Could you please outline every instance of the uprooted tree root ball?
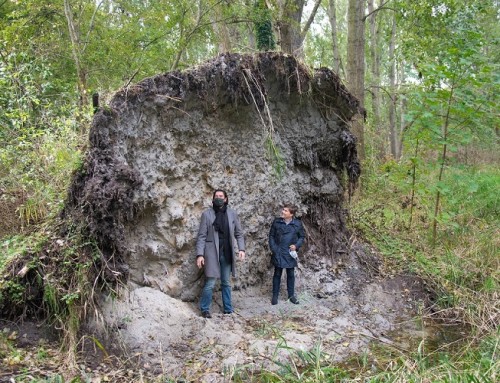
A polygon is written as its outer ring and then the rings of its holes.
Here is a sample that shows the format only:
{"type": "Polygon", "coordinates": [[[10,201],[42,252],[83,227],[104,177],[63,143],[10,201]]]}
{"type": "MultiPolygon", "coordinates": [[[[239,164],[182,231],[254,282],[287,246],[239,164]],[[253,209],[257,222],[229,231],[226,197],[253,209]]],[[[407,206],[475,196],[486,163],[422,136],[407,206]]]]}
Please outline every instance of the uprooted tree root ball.
{"type": "MultiPolygon", "coordinates": [[[[68,331],[76,331],[83,322],[111,347],[121,345],[120,351],[139,351],[142,362],[163,364],[158,357],[166,357],[175,369],[179,362],[170,351],[181,346],[200,323],[195,307],[204,280],[194,261],[194,240],[202,211],[210,206],[213,189],[222,188],[228,190],[230,205],[238,211],[245,232],[247,260],[237,264],[239,277],[233,281],[235,294],[240,296],[241,319],[235,322],[240,331],[228,348],[236,347],[252,322],[247,316],[267,316],[270,265],[267,240],[270,224],[284,202],[294,203],[305,226],[307,241],[300,254],[299,280],[308,281],[300,287],[310,298],[303,306],[312,312],[325,310],[316,316],[339,326],[365,326],[361,319],[384,293],[374,281],[382,267],[378,259],[353,240],[346,226],[345,196],[352,192],[360,174],[355,137],[349,132],[349,121],[359,110],[357,101],[329,69],[310,70],[291,56],[269,52],[256,55],[225,54],[194,68],[153,76],[119,91],[107,106],[97,111],[92,124],[87,152],[81,168],[76,171],[59,224],[53,227],[40,250],[11,263],[6,281],[21,291],[15,298],[0,299],[3,315],[9,317],[56,315],[68,331]],[[360,295],[367,304],[349,307],[360,295]],[[330,317],[341,310],[347,311],[344,319],[330,317]],[[155,351],[159,346],[166,347],[164,356],[155,351]],[[122,301],[120,293],[125,290],[128,298],[122,301]],[[161,331],[165,325],[172,331],[161,331]]],[[[387,328],[395,316],[373,319],[382,328],[387,328]]],[[[303,313],[306,322],[316,320],[313,314],[303,313]]],[[[362,343],[352,344],[358,350],[362,343]]]]}
{"type": "MultiPolygon", "coordinates": [[[[46,309],[44,289],[54,285],[59,298],[67,296],[76,286],[65,275],[66,268],[59,266],[73,263],[86,265],[94,287],[101,285],[111,286],[119,280],[126,280],[130,266],[129,230],[145,217],[157,215],[161,208],[151,193],[160,182],[163,187],[163,203],[170,185],[178,185],[197,176],[192,188],[198,189],[198,201],[190,202],[196,210],[210,188],[221,186],[231,189],[231,194],[253,195],[252,191],[238,188],[230,178],[255,180],[257,175],[263,178],[256,198],[262,199],[262,189],[269,189],[266,195],[272,208],[261,212],[266,219],[273,215],[278,204],[273,191],[289,185],[285,178],[294,177],[303,182],[291,187],[285,195],[296,202],[311,225],[318,225],[318,213],[308,201],[331,201],[333,209],[328,213],[336,217],[335,235],[329,243],[340,242],[345,229],[340,206],[344,194],[340,182],[344,169],[348,172],[350,189],[356,182],[360,169],[356,154],[355,139],[348,130],[348,121],[358,110],[358,102],[341,83],[337,75],[325,68],[313,71],[298,62],[294,57],[275,53],[263,53],[258,55],[227,54],[194,68],[151,77],[118,92],[109,106],[101,109],[94,117],[90,134],[90,145],[83,165],[75,174],[57,233],[48,235],[47,243],[35,257],[38,261],[18,260],[10,266],[10,287],[25,284],[29,287],[15,300],[3,299],[4,315],[40,315],[46,309]],[[159,164],[139,163],[141,159],[150,157],[156,143],[159,150],[184,150],[188,146],[200,147],[211,140],[202,137],[223,134],[227,145],[218,142],[213,145],[227,147],[226,154],[235,153],[236,157],[225,161],[225,168],[179,169],[179,164],[187,160],[193,165],[212,154],[180,155],[159,164]],[[236,150],[230,144],[246,135],[251,138],[251,147],[246,154],[247,168],[239,167],[236,150]],[[279,180],[276,175],[277,160],[287,168],[279,180]],[[215,176],[223,178],[211,185],[208,179],[215,176]],[[148,177],[149,165],[158,173],[148,177]],[[68,251],[78,255],[75,259],[68,258],[68,251]],[[275,154],[269,155],[269,142],[275,154]],[[297,110],[287,122],[291,110],[297,110]],[[20,273],[28,265],[29,272],[20,273]],[[326,169],[326,175],[321,174],[321,168],[326,169]],[[173,178],[165,175],[177,172],[173,178]],[[312,178],[308,173],[317,172],[312,178]]],[[[173,245],[182,254],[189,254],[189,239],[182,245],[173,245]]],[[[193,221],[188,228],[192,233],[193,221]]]]}

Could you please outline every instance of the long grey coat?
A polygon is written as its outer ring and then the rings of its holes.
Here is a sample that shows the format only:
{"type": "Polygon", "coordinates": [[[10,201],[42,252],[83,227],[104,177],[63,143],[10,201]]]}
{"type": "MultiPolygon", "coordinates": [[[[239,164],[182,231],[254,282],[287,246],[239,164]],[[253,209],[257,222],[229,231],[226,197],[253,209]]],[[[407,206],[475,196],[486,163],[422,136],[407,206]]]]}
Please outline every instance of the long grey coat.
{"type": "MultiPolygon", "coordinates": [[[[196,256],[204,256],[205,263],[204,267],[205,277],[220,278],[219,251],[219,241],[218,232],[212,227],[216,217],[214,209],[210,208],[203,212],[197,237],[196,248],[196,256]]],[[[237,250],[241,251],[245,251],[244,235],[237,213],[232,209],[227,206],[227,215],[230,233],[231,245],[235,248],[233,238],[236,238],[237,250]]],[[[232,270],[232,275],[236,277],[235,262],[237,251],[233,257],[232,270]]]]}

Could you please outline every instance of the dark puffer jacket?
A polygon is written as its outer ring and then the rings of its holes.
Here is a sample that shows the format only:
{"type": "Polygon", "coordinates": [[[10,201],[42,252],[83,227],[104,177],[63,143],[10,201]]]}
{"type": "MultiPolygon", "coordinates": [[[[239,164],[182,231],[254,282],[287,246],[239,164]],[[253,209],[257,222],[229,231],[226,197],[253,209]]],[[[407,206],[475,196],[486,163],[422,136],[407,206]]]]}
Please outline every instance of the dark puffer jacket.
{"type": "Polygon", "coordinates": [[[298,251],[303,244],[305,236],[303,226],[301,221],[295,218],[288,224],[286,224],[283,218],[276,218],[271,227],[269,235],[269,244],[272,254],[272,262],[274,266],[281,268],[292,268],[297,266],[297,260],[291,257],[289,253],[289,249],[290,245],[295,245],[298,251]]]}

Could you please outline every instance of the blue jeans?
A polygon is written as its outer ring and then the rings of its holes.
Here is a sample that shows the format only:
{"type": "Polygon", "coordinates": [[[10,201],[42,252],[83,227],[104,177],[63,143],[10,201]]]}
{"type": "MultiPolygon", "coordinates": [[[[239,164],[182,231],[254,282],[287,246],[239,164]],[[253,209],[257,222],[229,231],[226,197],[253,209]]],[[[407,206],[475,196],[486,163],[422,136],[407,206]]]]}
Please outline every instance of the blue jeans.
{"type": "MultiPolygon", "coordinates": [[[[219,261],[221,274],[221,288],[223,305],[223,309],[225,313],[233,312],[233,309],[231,301],[231,288],[230,283],[231,267],[231,263],[227,262],[225,258],[222,253],[219,257],[219,261]]],[[[215,284],[217,278],[207,277],[202,292],[200,302],[200,308],[202,312],[210,311],[212,300],[213,291],[215,284]]]]}

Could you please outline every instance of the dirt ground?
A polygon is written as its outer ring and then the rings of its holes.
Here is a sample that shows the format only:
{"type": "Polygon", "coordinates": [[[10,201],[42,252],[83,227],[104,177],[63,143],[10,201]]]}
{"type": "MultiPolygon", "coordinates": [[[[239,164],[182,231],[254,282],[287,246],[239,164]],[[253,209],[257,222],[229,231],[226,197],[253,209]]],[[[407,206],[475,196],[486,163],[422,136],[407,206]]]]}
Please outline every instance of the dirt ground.
{"type": "Polygon", "coordinates": [[[119,342],[126,346],[128,358],[133,359],[145,373],[154,375],[163,374],[172,378],[196,382],[229,382],[234,373],[244,368],[253,372],[264,368],[277,371],[279,362],[290,362],[298,350],[307,351],[320,346],[325,362],[341,362],[353,355],[368,352],[369,342],[377,342],[404,350],[405,346],[390,338],[400,326],[417,337],[420,331],[415,316],[428,298],[422,281],[412,276],[382,277],[369,278],[360,272],[361,279],[354,281],[345,275],[311,288],[306,274],[298,270],[297,286],[299,306],[287,301],[283,291],[277,306],[270,303],[271,271],[266,285],[233,292],[234,315],[223,314],[220,292],[215,293],[211,319],[201,318],[196,302],[182,302],[166,296],[159,291],[148,287],[135,289],[106,307],[113,310],[104,313],[107,323],[113,323],[112,337],[115,341],[109,352],[115,353],[120,352],[119,342]]]}
{"type": "Polygon", "coordinates": [[[186,302],[172,297],[152,287],[130,285],[115,298],[103,297],[100,315],[84,329],[78,341],[76,359],[73,370],[67,369],[71,355],[60,349],[61,341],[48,323],[24,323],[0,322],[0,382],[27,382],[32,378],[49,377],[59,374],[69,379],[76,376],[92,382],[153,382],[159,375],[185,382],[226,382],[242,371],[279,370],[279,363],[298,363],[297,352],[320,349],[324,363],[342,363],[352,356],[367,353],[372,342],[403,350],[407,348],[409,338],[425,338],[417,315],[430,304],[431,295],[424,281],[413,275],[393,275],[384,269],[378,258],[365,247],[352,247],[349,256],[303,262],[296,270],[296,292],[301,304],[295,305],[286,300],[286,280],[283,276],[279,304],[272,306],[270,300],[273,267],[269,268],[260,286],[233,289],[233,305],[236,311],[230,315],[223,314],[220,291],[215,288],[211,319],[205,319],[200,316],[197,300],[186,302]]]}
{"type": "MultiPolygon", "coordinates": [[[[375,342],[401,349],[408,347],[394,336],[400,330],[414,337],[423,336],[415,316],[428,298],[425,286],[420,279],[413,276],[378,277],[357,281],[358,291],[341,278],[314,289],[309,288],[304,273],[298,271],[297,286],[299,306],[288,302],[283,294],[277,306],[270,305],[270,285],[233,292],[235,314],[223,315],[220,292],[215,293],[211,319],[200,318],[196,302],[181,302],[149,287],[138,288],[113,301],[111,313],[103,313],[116,320],[111,328],[113,343],[104,344],[104,340],[86,336],[81,339],[78,348],[77,370],[72,373],[89,378],[92,382],[107,381],[131,382],[163,375],[179,381],[202,382],[225,382],[242,369],[257,371],[261,369],[278,370],[278,362],[292,362],[299,350],[308,351],[320,346],[325,362],[341,362],[353,355],[369,352],[369,342],[375,342]]],[[[0,382],[10,382],[13,376],[49,376],[57,372],[67,374],[62,364],[53,364],[51,356],[60,353],[57,341],[45,327],[31,323],[17,324],[2,323],[2,327],[17,331],[13,342],[28,356],[28,361],[15,361],[4,358],[0,382]],[[39,357],[41,350],[47,355],[45,361],[39,357]]]]}
{"type": "Polygon", "coordinates": [[[431,303],[432,295],[424,280],[414,275],[394,275],[368,247],[353,245],[348,254],[334,258],[304,259],[296,270],[296,293],[300,302],[297,306],[286,299],[286,276],[282,279],[280,300],[276,306],[270,304],[273,267],[269,267],[261,285],[241,289],[235,280],[232,299],[235,312],[229,315],[223,314],[220,290],[216,286],[210,319],[201,318],[197,299],[187,302],[172,297],[153,287],[130,285],[115,297],[106,296],[100,301],[100,314],[87,324],[78,341],[76,359],[72,372],[67,369],[71,356],[60,349],[60,341],[48,324],[1,322],[0,350],[1,364],[0,382],[24,382],[30,376],[37,377],[52,376],[57,373],[68,377],[81,376],[85,381],[98,382],[104,381],[131,382],[154,381],[154,377],[163,376],[182,382],[226,382],[242,371],[279,370],[279,363],[299,363],[297,356],[299,352],[320,349],[324,363],[343,363],[352,356],[367,354],[372,342],[401,350],[408,349],[408,339],[422,339],[429,336],[422,327],[421,315],[431,303]]]}
{"type": "MultiPolygon", "coordinates": [[[[336,289],[329,295],[305,288],[305,282],[299,273],[297,280],[300,304],[295,305],[282,298],[276,306],[271,306],[267,287],[233,292],[233,300],[236,311],[231,315],[222,314],[220,294],[215,294],[211,320],[201,318],[195,303],[187,303],[173,300],[164,307],[160,307],[159,292],[150,288],[141,288],[132,293],[135,297],[127,307],[129,317],[123,317],[115,330],[115,340],[121,334],[125,343],[132,343],[122,331],[141,339],[148,338],[150,342],[129,350],[125,355],[117,343],[102,348],[101,343],[84,337],[78,348],[79,354],[76,373],[100,381],[138,381],[142,378],[163,375],[186,381],[217,382],[229,381],[237,370],[278,369],[277,361],[290,362],[297,350],[310,350],[320,345],[325,362],[341,362],[351,355],[366,352],[370,342],[378,342],[398,348],[405,348],[389,336],[401,326],[418,333],[418,326],[412,319],[425,298],[424,285],[411,275],[367,281],[355,297],[347,293],[342,281],[338,280],[336,289]],[[120,353],[121,357],[112,356],[114,352],[120,353]]],[[[45,327],[28,322],[10,327],[16,329],[15,344],[20,348],[36,363],[29,364],[4,359],[0,382],[10,382],[13,376],[49,376],[56,373],[69,374],[62,366],[64,357],[53,334],[45,327]],[[46,366],[39,357],[40,350],[53,357],[46,366]],[[62,358],[60,365],[53,359],[62,358]]],[[[115,313],[119,316],[123,307],[115,303],[115,313]]]]}

